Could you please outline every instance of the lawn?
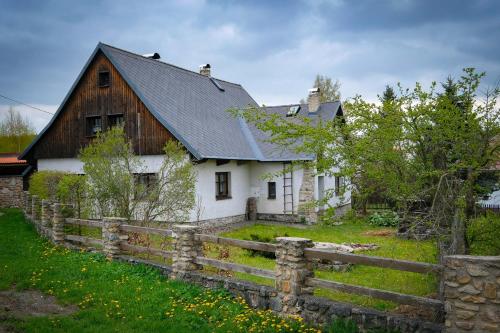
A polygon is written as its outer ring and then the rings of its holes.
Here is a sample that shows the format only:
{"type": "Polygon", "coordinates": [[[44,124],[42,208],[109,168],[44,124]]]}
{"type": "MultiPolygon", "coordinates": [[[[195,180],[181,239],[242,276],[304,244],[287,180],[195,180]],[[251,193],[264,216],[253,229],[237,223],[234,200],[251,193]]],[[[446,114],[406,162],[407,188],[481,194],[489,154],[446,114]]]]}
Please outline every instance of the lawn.
{"type": "MultiPolygon", "coordinates": [[[[373,243],[378,245],[379,249],[361,252],[362,254],[424,262],[435,263],[437,250],[434,241],[417,241],[400,239],[394,236],[394,229],[374,227],[360,221],[356,223],[348,223],[336,226],[329,226],[317,225],[305,229],[278,225],[258,224],[224,233],[223,236],[232,238],[245,239],[251,239],[252,234],[270,238],[287,235],[289,236],[309,238],[315,241],[341,243],[373,243]],[[388,236],[373,236],[374,232],[388,230],[393,233],[388,236]]],[[[425,296],[436,292],[437,280],[433,274],[428,275],[359,265],[355,265],[348,272],[340,272],[316,270],[315,275],[319,278],[392,291],[421,296],[425,296]]],[[[317,295],[383,310],[389,310],[395,308],[397,304],[366,297],[318,289],[315,294],[317,295]]],[[[225,250],[228,261],[269,269],[274,269],[274,260],[252,255],[248,251],[234,247],[230,247],[225,250]]],[[[237,273],[237,277],[260,283],[272,284],[272,280],[237,273]]],[[[220,247],[211,245],[209,252],[214,253],[213,246],[220,252],[220,247]]]]}
{"type": "Polygon", "coordinates": [[[73,304],[78,306],[77,311],[69,315],[30,317],[19,319],[10,319],[4,309],[0,309],[0,332],[8,326],[21,331],[30,332],[222,332],[309,332],[318,330],[305,326],[301,320],[284,320],[268,311],[256,311],[251,309],[240,299],[235,299],[223,291],[214,291],[177,281],[168,280],[157,271],[142,265],[132,265],[104,260],[103,255],[71,251],[61,247],[56,247],[37,236],[32,225],[26,223],[20,211],[12,210],[0,210],[0,290],[39,290],[46,294],[54,295],[62,305],[73,304]]]}
{"type": "MultiPolygon", "coordinates": [[[[380,247],[375,250],[361,252],[362,254],[415,261],[436,263],[437,249],[434,241],[422,241],[406,240],[398,238],[394,235],[395,229],[372,226],[359,219],[340,225],[330,226],[322,225],[293,227],[273,224],[257,224],[220,234],[225,237],[250,240],[252,235],[273,239],[280,236],[291,236],[308,238],[319,242],[376,244],[380,247]],[[390,234],[381,237],[376,234],[390,234]]],[[[420,296],[426,296],[434,294],[437,289],[437,280],[434,274],[421,274],[360,265],[354,265],[348,272],[339,272],[320,270],[315,271],[316,276],[323,279],[420,296]]],[[[253,255],[249,251],[236,247],[216,245],[209,243],[204,243],[204,254],[209,257],[266,269],[273,270],[275,265],[275,260],[253,255]]],[[[394,310],[398,304],[364,296],[343,293],[324,289],[317,289],[314,294],[332,299],[351,303],[380,310],[394,310]]],[[[231,275],[237,278],[265,285],[274,285],[274,280],[241,273],[224,272],[224,275],[231,275]]],[[[168,242],[168,238],[157,236],[149,236],[145,242],[138,245],[157,247],[168,242]]],[[[83,227],[83,234],[95,238],[100,238],[100,229],[83,227]]],[[[170,260],[145,254],[135,254],[139,257],[168,264],[170,260]]],[[[208,267],[204,267],[205,272],[209,274],[216,274],[219,270],[208,267]]],[[[67,232],[72,228],[74,234],[78,233],[76,227],[68,227],[67,232]]],[[[170,250],[172,245],[166,245],[164,249],[170,250]]]]}

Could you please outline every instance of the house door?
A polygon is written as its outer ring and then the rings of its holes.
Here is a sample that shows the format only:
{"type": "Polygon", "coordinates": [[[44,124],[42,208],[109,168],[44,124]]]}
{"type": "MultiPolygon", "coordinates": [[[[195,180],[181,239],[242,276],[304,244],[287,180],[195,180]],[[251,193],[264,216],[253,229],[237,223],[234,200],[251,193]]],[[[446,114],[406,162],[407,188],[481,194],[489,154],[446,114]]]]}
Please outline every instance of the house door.
{"type": "MultiPolygon", "coordinates": [[[[324,199],[324,176],[318,176],[318,199],[319,201],[323,199],[324,199]]],[[[323,210],[324,208],[324,204],[320,204],[319,207],[320,210],[323,210]]]]}

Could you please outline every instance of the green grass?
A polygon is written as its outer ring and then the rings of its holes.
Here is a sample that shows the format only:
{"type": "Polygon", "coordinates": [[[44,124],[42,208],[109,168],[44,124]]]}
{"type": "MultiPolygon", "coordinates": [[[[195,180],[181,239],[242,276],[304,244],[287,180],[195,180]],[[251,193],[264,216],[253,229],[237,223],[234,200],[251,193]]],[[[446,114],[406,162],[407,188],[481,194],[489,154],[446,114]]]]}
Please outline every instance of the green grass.
{"type": "MultiPolygon", "coordinates": [[[[395,229],[376,227],[359,221],[336,226],[330,226],[318,225],[306,228],[297,228],[286,226],[262,224],[258,224],[224,233],[222,236],[241,239],[251,239],[250,235],[255,234],[264,237],[272,238],[284,235],[309,238],[315,241],[342,243],[373,243],[379,246],[378,250],[365,251],[361,254],[379,256],[389,258],[435,263],[437,249],[434,241],[418,241],[399,239],[393,235],[387,236],[373,236],[365,233],[376,231],[388,231],[395,233],[395,229]]],[[[435,293],[437,289],[437,278],[432,274],[421,274],[360,265],[355,265],[347,272],[339,272],[319,270],[314,271],[316,276],[323,279],[420,296],[425,296],[435,293]]],[[[251,255],[249,251],[240,248],[224,246],[208,243],[204,243],[204,254],[209,257],[266,269],[274,270],[275,260],[251,255]]],[[[315,291],[315,295],[381,310],[393,310],[398,304],[369,297],[344,293],[320,288],[315,291]]],[[[274,285],[274,280],[243,273],[232,273],[224,272],[237,278],[265,285],[274,285]]],[[[94,228],[82,227],[82,234],[90,237],[101,238],[99,229],[94,228]]],[[[162,263],[170,264],[170,260],[146,254],[135,254],[135,256],[162,263]]],[[[163,237],[151,235],[149,239],[152,247],[159,247],[163,237]]],[[[204,271],[209,274],[216,274],[218,270],[205,266],[204,271]]],[[[74,235],[76,228],[72,226],[74,235]]]]}
{"type": "Polygon", "coordinates": [[[256,311],[251,309],[240,299],[235,299],[225,292],[209,290],[178,281],[168,280],[157,271],[142,265],[135,266],[117,262],[108,262],[102,255],[83,252],[76,252],[60,247],[56,247],[37,236],[32,225],[26,223],[19,210],[1,210],[3,214],[0,218],[0,290],[11,289],[14,285],[17,290],[36,289],[55,296],[63,304],[76,304],[80,310],[72,315],[62,316],[31,317],[16,321],[9,320],[21,331],[30,332],[226,332],[285,332],[314,331],[299,320],[284,320],[267,311],[256,311]]]}
{"type": "MultiPolygon", "coordinates": [[[[224,233],[225,237],[244,239],[251,239],[250,234],[257,234],[264,237],[289,236],[309,238],[315,241],[341,243],[374,243],[380,246],[378,250],[366,251],[362,254],[391,258],[434,263],[436,259],[436,247],[434,241],[416,241],[399,239],[394,236],[369,236],[365,232],[389,229],[375,227],[362,223],[350,223],[337,226],[325,226],[319,225],[304,229],[285,226],[259,224],[224,233]]],[[[429,295],[435,292],[437,287],[437,278],[433,275],[420,274],[360,265],[355,265],[349,272],[315,271],[317,277],[329,280],[421,296],[429,295]]],[[[389,310],[395,308],[397,304],[368,297],[336,292],[318,288],[316,295],[382,310],[389,310]]],[[[251,256],[248,251],[230,246],[228,261],[269,269],[274,269],[274,260],[256,256],[251,256]]],[[[237,277],[263,284],[272,284],[272,280],[237,273],[237,277]]],[[[216,249],[211,251],[212,257],[217,251],[217,246],[212,246],[216,249]]]]}

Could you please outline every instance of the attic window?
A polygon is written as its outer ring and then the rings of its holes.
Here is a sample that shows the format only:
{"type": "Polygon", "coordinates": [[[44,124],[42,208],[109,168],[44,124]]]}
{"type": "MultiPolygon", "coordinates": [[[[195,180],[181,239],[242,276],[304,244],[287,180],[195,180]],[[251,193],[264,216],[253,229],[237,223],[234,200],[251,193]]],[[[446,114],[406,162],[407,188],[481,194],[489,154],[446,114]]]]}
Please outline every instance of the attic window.
{"type": "Polygon", "coordinates": [[[102,131],[102,121],[100,116],[92,116],[86,118],[86,134],[89,138],[90,137],[96,136],[98,132],[102,131]]]}
{"type": "Polygon", "coordinates": [[[296,105],[294,106],[290,106],[288,111],[286,115],[287,117],[291,117],[296,115],[300,110],[300,105],[296,105]]]}
{"type": "Polygon", "coordinates": [[[108,115],[108,128],[111,128],[117,126],[123,126],[124,122],[124,118],[123,114],[111,114],[113,115],[108,115]]]}
{"type": "Polygon", "coordinates": [[[99,71],[98,75],[98,79],[99,87],[109,87],[110,85],[110,72],[106,70],[107,71],[99,71]]]}

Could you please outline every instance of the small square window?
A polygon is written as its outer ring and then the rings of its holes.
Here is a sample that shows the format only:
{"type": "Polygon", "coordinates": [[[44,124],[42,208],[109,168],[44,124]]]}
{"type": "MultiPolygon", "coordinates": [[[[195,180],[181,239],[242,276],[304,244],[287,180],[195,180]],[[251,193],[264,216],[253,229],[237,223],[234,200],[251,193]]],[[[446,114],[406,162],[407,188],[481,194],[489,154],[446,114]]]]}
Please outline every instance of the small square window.
{"type": "Polygon", "coordinates": [[[114,114],[112,115],[108,115],[108,128],[114,127],[117,126],[123,126],[124,122],[124,118],[123,114],[114,114]]]}
{"type": "Polygon", "coordinates": [[[86,135],[89,136],[96,136],[98,132],[102,131],[102,121],[100,116],[94,116],[90,117],[86,117],[86,135]]]}
{"type": "Polygon", "coordinates": [[[108,71],[100,71],[98,74],[99,87],[108,87],[110,84],[110,72],[108,71]]]}
{"type": "Polygon", "coordinates": [[[230,199],[230,173],[228,172],[216,172],[215,177],[216,175],[216,198],[217,200],[230,199]]]}
{"type": "Polygon", "coordinates": [[[276,182],[268,182],[268,199],[276,199],[276,182]]]}

